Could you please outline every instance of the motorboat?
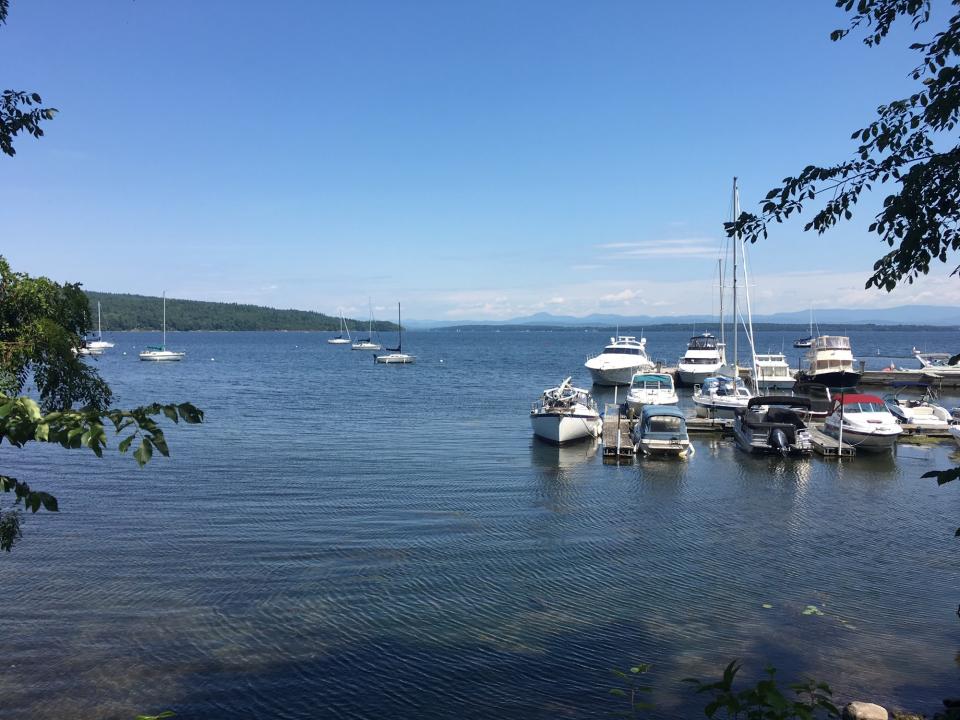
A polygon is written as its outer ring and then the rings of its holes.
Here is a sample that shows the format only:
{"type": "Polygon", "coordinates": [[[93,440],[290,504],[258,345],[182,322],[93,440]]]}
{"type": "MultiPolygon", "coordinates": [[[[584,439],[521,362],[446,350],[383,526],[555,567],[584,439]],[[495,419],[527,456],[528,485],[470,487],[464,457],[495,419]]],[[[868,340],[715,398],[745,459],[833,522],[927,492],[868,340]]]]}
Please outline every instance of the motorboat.
{"type": "Polygon", "coordinates": [[[793,388],[796,382],[785,356],[782,352],[754,355],[754,381],[758,391],[775,389],[784,390],[789,390],[793,388]]]}
{"type": "Polygon", "coordinates": [[[920,398],[903,398],[900,393],[884,396],[884,401],[887,408],[901,423],[911,424],[923,428],[935,428],[942,429],[947,427],[954,420],[950,412],[943,407],[930,402],[925,394],[920,398]]]}
{"type": "Polygon", "coordinates": [[[166,314],[165,293],[164,291],[163,298],[162,344],[158,346],[148,346],[147,349],[139,353],[139,359],[143,361],[166,362],[183,360],[186,353],[181,351],[171,351],[166,349],[166,314]]]}
{"type": "Polygon", "coordinates": [[[725,363],[724,345],[718,342],[716,337],[706,332],[690,338],[686,353],[679,359],[677,371],[680,384],[693,385],[704,382],[707,378],[715,374],[725,363]]]}
{"type": "Polygon", "coordinates": [[[387,347],[388,354],[378,355],[374,355],[374,359],[375,363],[386,364],[413,364],[416,360],[416,356],[408,354],[402,352],[402,330],[400,310],[400,305],[398,302],[398,345],[394,348],[387,347]]]}
{"type": "Polygon", "coordinates": [[[943,378],[956,378],[960,377],[960,356],[953,356],[949,353],[943,352],[922,352],[913,347],[913,353],[921,365],[922,372],[926,375],[943,378]],[[951,360],[955,361],[951,364],[951,360]]]}
{"type": "Polygon", "coordinates": [[[736,410],[733,431],[738,446],[745,451],[756,454],[809,455],[812,450],[812,442],[804,418],[809,412],[811,404],[808,399],[799,397],[770,395],[751,398],[745,408],[736,410]]]}
{"type": "Polygon", "coordinates": [[[626,402],[630,410],[637,412],[645,405],[674,405],[679,402],[672,376],[667,373],[638,373],[633,376],[627,396],[626,402]]]}
{"type": "Polygon", "coordinates": [[[373,336],[372,325],[373,321],[372,304],[371,302],[370,309],[370,318],[368,328],[368,334],[366,338],[358,338],[353,343],[351,347],[352,350],[361,350],[372,351],[381,350],[382,348],[381,344],[373,341],[373,336]]]}
{"type": "Polygon", "coordinates": [[[647,405],[643,407],[640,420],[636,423],[631,431],[631,438],[634,443],[635,452],[650,456],[672,456],[684,458],[693,455],[693,447],[690,442],[683,413],[674,405],[647,405]]]}
{"type": "Polygon", "coordinates": [[[327,344],[345,345],[351,343],[351,338],[349,328],[346,323],[341,309],[339,317],[340,323],[338,336],[327,339],[327,344]],[[346,337],[344,337],[344,333],[346,333],[346,337]]]}
{"type": "Polygon", "coordinates": [[[796,378],[798,384],[818,384],[833,389],[850,389],[856,387],[862,374],[854,369],[854,362],[849,337],[825,335],[815,338],[813,346],[807,354],[807,367],[799,369],[796,378]]]}
{"type": "Polygon", "coordinates": [[[706,378],[702,384],[695,386],[692,398],[697,407],[697,414],[704,417],[719,412],[724,412],[729,415],[734,413],[738,409],[746,408],[749,401],[753,396],[740,377],[734,377],[723,375],[717,375],[706,378]]]}
{"type": "Polygon", "coordinates": [[[884,452],[893,448],[903,430],[896,418],[887,408],[883,400],[875,395],[855,393],[845,393],[835,397],[834,411],[824,420],[824,432],[829,436],[854,446],[859,450],[870,452],[884,452]]]}
{"type": "MultiPolygon", "coordinates": [[[[85,347],[90,350],[100,350],[112,348],[114,347],[114,343],[103,340],[101,320],[101,305],[99,300],[97,304],[98,314],[98,326],[96,339],[85,342],[85,347]]],[[[99,353],[91,353],[94,354],[101,354],[99,353]]]]}
{"type": "Polygon", "coordinates": [[[548,442],[559,445],[586,438],[597,437],[601,434],[602,422],[596,403],[588,391],[572,386],[571,377],[567,377],[559,386],[545,390],[538,401],[533,404],[529,415],[534,435],[548,442]]]}
{"type": "Polygon", "coordinates": [[[649,358],[646,351],[646,339],[642,337],[638,340],[635,336],[622,336],[610,337],[610,342],[601,353],[586,360],[585,367],[590,371],[594,384],[604,386],[629,385],[635,373],[655,369],[655,365],[649,358]]]}

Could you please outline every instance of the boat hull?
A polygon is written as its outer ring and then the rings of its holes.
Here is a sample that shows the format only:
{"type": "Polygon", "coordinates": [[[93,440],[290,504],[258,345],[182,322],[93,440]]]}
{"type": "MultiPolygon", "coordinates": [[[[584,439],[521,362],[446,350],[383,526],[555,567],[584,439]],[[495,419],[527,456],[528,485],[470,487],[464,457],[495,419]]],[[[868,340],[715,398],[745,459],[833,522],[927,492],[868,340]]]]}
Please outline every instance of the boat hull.
{"type": "Polygon", "coordinates": [[[164,351],[166,352],[143,352],[139,354],[140,361],[159,362],[170,362],[181,361],[186,354],[182,352],[164,351]]]}
{"type": "Polygon", "coordinates": [[[350,344],[351,341],[349,339],[336,338],[332,339],[328,339],[327,342],[328,344],[341,345],[350,344]]]}
{"type": "Polygon", "coordinates": [[[645,405],[678,405],[679,399],[675,392],[667,393],[663,392],[638,394],[634,393],[628,394],[627,401],[628,408],[638,413],[645,405]]]}
{"type": "Polygon", "coordinates": [[[416,356],[399,353],[392,353],[394,354],[382,355],[378,355],[374,356],[375,362],[382,364],[414,364],[416,360],[416,356]]]}
{"type": "Polygon", "coordinates": [[[821,385],[831,389],[852,388],[856,387],[860,380],[861,374],[857,372],[849,371],[824,372],[812,374],[805,370],[802,370],[797,373],[796,382],[800,385],[821,385]]]}
{"type": "Polygon", "coordinates": [[[959,448],[960,446],[960,426],[949,426],[948,431],[953,438],[959,448]]]}
{"type": "Polygon", "coordinates": [[[715,375],[721,366],[719,363],[715,365],[710,365],[700,366],[696,369],[682,366],[678,366],[677,375],[679,383],[683,385],[690,386],[702,383],[707,377],[715,375]],[[701,367],[706,369],[700,369],[701,367]]]}
{"type": "Polygon", "coordinates": [[[530,416],[532,430],[535,436],[549,443],[559,445],[599,436],[602,426],[602,421],[599,416],[593,415],[538,413],[530,416]]]}
{"type": "Polygon", "coordinates": [[[687,458],[690,453],[690,443],[688,439],[678,440],[669,440],[641,438],[637,445],[636,449],[647,457],[668,457],[687,458]]]}
{"type": "MultiPolygon", "coordinates": [[[[889,451],[894,448],[901,433],[899,428],[894,431],[885,430],[872,432],[866,432],[848,427],[844,427],[842,439],[844,443],[854,446],[858,451],[875,452],[879,453],[889,451]]],[[[835,439],[839,439],[839,427],[836,423],[826,422],[823,428],[825,434],[835,439]]]]}
{"type": "Polygon", "coordinates": [[[601,386],[629,386],[635,373],[651,368],[647,363],[626,366],[616,367],[595,367],[585,366],[589,369],[592,378],[593,384],[601,386]]]}

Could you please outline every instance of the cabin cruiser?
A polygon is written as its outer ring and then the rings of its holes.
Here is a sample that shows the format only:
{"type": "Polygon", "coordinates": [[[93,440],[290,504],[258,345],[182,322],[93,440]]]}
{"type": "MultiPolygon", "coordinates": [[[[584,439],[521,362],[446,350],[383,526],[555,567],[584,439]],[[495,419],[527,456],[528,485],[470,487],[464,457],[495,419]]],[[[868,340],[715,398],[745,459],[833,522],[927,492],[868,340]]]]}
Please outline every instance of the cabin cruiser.
{"type": "Polygon", "coordinates": [[[645,349],[646,339],[641,337],[638,341],[635,336],[619,336],[610,338],[610,343],[604,348],[603,352],[587,360],[584,366],[590,371],[594,384],[610,386],[617,385],[629,385],[635,373],[654,369],[655,365],[648,357],[645,349]]]}
{"type": "Polygon", "coordinates": [[[792,389],[796,381],[791,372],[784,353],[769,353],[754,355],[754,378],[757,390],[778,389],[788,390],[792,389]]]}
{"type": "Polygon", "coordinates": [[[868,394],[850,393],[836,396],[833,412],[824,421],[824,432],[831,437],[841,439],[840,433],[842,428],[842,440],[860,450],[874,452],[882,452],[892,449],[903,430],[895,417],[890,412],[880,397],[868,394]]]}
{"type": "Polygon", "coordinates": [[[725,411],[728,415],[740,408],[746,408],[752,395],[740,377],[733,377],[722,375],[707,377],[702,384],[695,387],[692,398],[697,407],[697,415],[704,417],[719,411],[725,411]]]}
{"type": "Polygon", "coordinates": [[[678,362],[678,376],[680,384],[693,385],[703,382],[710,376],[715,374],[725,362],[724,347],[711,333],[704,333],[690,339],[686,353],[678,362]]]}
{"type": "Polygon", "coordinates": [[[749,399],[746,408],[737,410],[733,428],[734,436],[740,448],[748,452],[757,454],[808,455],[812,450],[812,444],[806,424],[802,416],[808,413],[811,405],[809,399],[790,396],[759,396],[749,399]]]}
{"type": "Polygon", "coordinates": [[[601,435],[602,421],[595,402],[588,391],[572,385],[571,378],[567,377],[558,387],[546,389],[538,401],[532,405],[530,416],[533,432],[539,438],[558,445],[573,441],[601,435]]]}
{"type": "Polygon", "coordinates": [[[960,377],[960,362],[950,363],[950,361],[956,357],[944,352],[922,352],[913,347],[913,353],[920,363],[923,373],[935,377],[945,377],[956,378],[960,377]]]}
{"type": "Polygon", "coordinates": [[[679,402],[672,377],[667,373],[638,373],[633,376],[626,400],[629,409],[639,413],[640,408],[646,405],[673,405],[679,402]]]}
{"type": "Polygon", "coordinates": [[[929,402],[926,395],[918,399],[902,398],[899,393],[895,395],[888,395],[884,397],[885,406],[895,417],[899,422],[913,425],[923,428],[946,428],[953,420],[951,413],[941,406],[929,402]]]}
{"type": "Polygon", "coordinates": [[[631,432],[631,438],[636,452],[646,455],[666,455],[686,458],[693,454],[693,448],[690,442],[683,413],[675,406],[647,405],[642,408],[641,419],[636,423],[631,432]]]}
{"type": "Polygon", "coordinates": [[[800,384],[817,384],[832,388],[855,388],[862,374],[854,369],[854,360],[851,349],[849,338],[845,336],[832,336],[824,335],[816,338],[813,346],[807,354],[807,367],[798,371],[796,380],[800,384]]]}

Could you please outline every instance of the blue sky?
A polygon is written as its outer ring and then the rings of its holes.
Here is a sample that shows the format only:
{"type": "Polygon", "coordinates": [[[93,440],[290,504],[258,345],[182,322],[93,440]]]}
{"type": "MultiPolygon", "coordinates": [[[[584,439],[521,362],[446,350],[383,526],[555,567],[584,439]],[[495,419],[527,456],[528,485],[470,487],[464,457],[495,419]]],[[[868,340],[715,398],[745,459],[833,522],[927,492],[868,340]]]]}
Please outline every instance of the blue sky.
{"type": "MultiPolygon", "coordinates": [[[[731,177],[739,175],[744,207],[753,206],[779,179],[811,162],[831,162],[850,154],[850,133],[870,121],[877,105],[911,91],[908,27],[872,51],[853,38],[832,44],[827,35],[845,19],[829,0],[719,3],[557,2],[262,2],[118,0],[102,3],[13,0],[7,26],[0,29],[0,86],[35,90],[61,111],[42,140],[20,139],[16,159],[0,159],[5,228],[0,250],[18,270],[84,283],[89,289],[263,304],[366,315],[367,297],[384,310],[401,300],[408,318],[504,318],[540,311],[579,315],[595,312],[669,314],[710,312],[715,306],[715,263],[730,205],[731,177]]],[[[854,221],[822,237],[801,233],[802,223],[791,223],[751,250],[754,309],[763,313],[817,306],[873,307],[911,303],[960,304],[960,284],[943,265],[918,284],[889,294],[861,289],[884,245],[865,231],[880,197],[863,206],[854,221]]]]}

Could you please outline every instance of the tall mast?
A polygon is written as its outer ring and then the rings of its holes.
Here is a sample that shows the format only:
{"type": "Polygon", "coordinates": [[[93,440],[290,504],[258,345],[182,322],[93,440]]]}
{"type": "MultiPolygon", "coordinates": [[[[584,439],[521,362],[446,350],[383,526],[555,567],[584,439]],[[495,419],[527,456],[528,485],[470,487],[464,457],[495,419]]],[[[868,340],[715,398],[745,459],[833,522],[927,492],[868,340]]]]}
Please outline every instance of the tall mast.
{"type": "Polygon", "coordinates": [[[402,353],[402,328],[400,312],[400,304],[398,301],[398,353],[402,353]]]}
{"type": "MultiPolygon", "coordinates": [[[[733,239],[733,264],[732,287],[732,320],[733,342],[733,365],[736,374],[738,365],[738,337],[737,294],[737,264],[738,260],[737,247],[739,243],[740,234],[738,231],[733,239]]],[[[739,215],[739,196],[736,175],[733,180],[733,218],[735,222],[739,215]]]]}
{"type": "Polygon", "coordinates": [[[98,339],[102,339],[101,313],[101,305],[99,300],[98,302],[98,339]]]}
{"type": "Polygon", "coordinates": [[[723,304],[724,298],[723,273],[722,269],[723,265],[723,259],[718,257],[718,271],[719,293],[719,314],[720,336],[720,341],[725,347],[725,329],[724,308],[723,304]]]}
{"type": "Polygon", "coordinates": [[[165,291],[163,291],[163,313],[162,336],[163,340],[162,344],[165,351],[166,339],[166,321],[165,298],[165,291]]]}

